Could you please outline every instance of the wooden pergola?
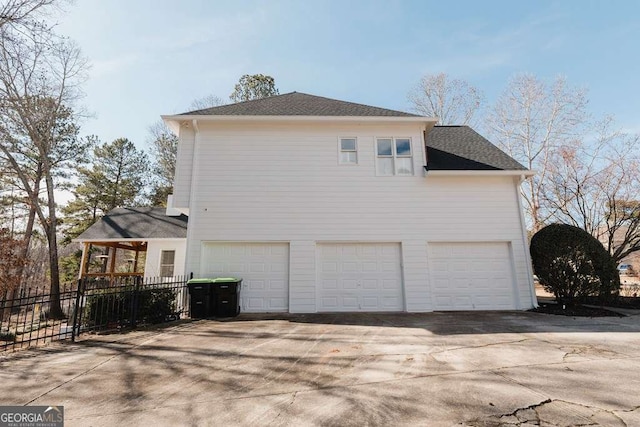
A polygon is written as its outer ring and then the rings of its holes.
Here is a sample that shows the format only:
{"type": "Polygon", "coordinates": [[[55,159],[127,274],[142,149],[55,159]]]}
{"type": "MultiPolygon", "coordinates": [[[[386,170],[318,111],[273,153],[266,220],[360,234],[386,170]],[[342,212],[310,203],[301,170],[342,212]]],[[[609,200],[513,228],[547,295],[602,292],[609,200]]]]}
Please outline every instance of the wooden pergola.
{"type": "Polygon", "coordinates": [[[115,283],[120,279],[133,278],[140,278],[153,271],[141,272],[137,270],[144,270],[146,257],[140,258],[140,254],[147,255],[149,248],[155,253],[154,247],[162,248],[164,240],[186,239],[188,219],[186,215],[174,212],[172,216],[167,214],[167,208],[161,207],[123,207],[113,209],[93,224],[72,241],[80,243],[84,246],[79,275],[80,279],[94,278],[115,283]],[[94,268],[97,264],[91,261],[94,254],[96,259],[101,261],[99,270],[94,268]],[[101,253],[97,253],[92,247],[102,248],[101,253]],[[131,251],[126,258],[122,256],[124,251],[131,251]],[[120,268],[125,262],[128,268],[120,268]]]}
{"type": "Polygon", "coordinates": [[[139,276],[143,276],[143,272],[137,272],[140,252],[147,252],[147,241],[85,241],[84,244],[79,277],[81,279],[87,277],[108,277],[112,280],[116,277],[139,276]],[[91,273],[89,271],[91,252],[91,247],[102,247],[109,248],[107,267],[105,272],[91,273]],[[131,272],[116,272],[116,255],[118,249],[134,251],[135,255],[133,262],[133,267],[131,272]]]}

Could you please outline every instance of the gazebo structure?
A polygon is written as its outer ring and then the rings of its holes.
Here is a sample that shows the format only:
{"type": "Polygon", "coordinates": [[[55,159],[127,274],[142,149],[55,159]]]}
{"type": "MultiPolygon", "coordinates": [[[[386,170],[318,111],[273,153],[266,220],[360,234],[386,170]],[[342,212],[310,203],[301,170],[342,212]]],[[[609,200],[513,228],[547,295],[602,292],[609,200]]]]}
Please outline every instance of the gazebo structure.
{"type": "Polygon", "coordinates": [[[114,208],[74,240],[84,245],[79,277],[109,277],[112,282],[117,277],[143,276],[148,277],[165,277],[184,274],[188,216],[172,210],[159,207],[114,208]],[[91,259],[94,248],[103,248],[102,254],[95,257],[104,259],[99,272],[90,272],[91,259]],[[128,259],[126,271],[119,270],[117,262],[119,250],[131,251],[134,255],[128,259]],[[144,254],[144,268],[140,269],[142,254],[144,254]]]}

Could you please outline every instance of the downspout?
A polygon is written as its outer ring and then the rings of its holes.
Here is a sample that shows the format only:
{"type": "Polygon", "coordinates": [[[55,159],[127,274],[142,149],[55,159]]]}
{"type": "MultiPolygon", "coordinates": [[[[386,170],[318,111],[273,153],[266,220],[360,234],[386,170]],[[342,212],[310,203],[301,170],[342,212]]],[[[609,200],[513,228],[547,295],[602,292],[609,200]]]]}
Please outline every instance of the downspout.
{"type": "MultiPolygon", "coordinates": [[[[185,254],[184,274],[186,276],[194,272],[189,270],[189,265],[192,261],[194,249],[193,248],[195,236],[195,228],[194,220],[197,215],[195,213],[195,206],[196,184],[198,168],[199,150],[199,130],[197,120],[193,119],[191,123],[193,128],[194,136],[191,169],[191,177],[189,193],[189,218],[187,228],[187,242],[185,254]]],[[[196,277],[200,274],[196,273],[196,277]]]]}
{"type": "Polygon", "coordinates": [[[197,162],[199,158],[199,131],[198,124],[196,119],[192,120],[192,125],[194,132],[194,144],[192,156],[191,182],[190,189],[189,210],[190,214],[194,204],[195,190],[195,184],[197,176],[197,162]]]}
{"type": "Polygon", "coordinates": [[[515,193],[518,205],[520,219],[522,240],[525,256],[525,261],[531,298],[534,309],[538,307],[538,305],[533,278],[533,271],[528,242],[526,224],[524,217],[524,213],[521,199],[521,195],[519,190],[522,183],[526,180],[526,176],[523,173],[519,178],[517,187],[515,185],[515,193]]]}
{"type": "Polygon", "coordinates": [[[423,156],[423,160],[424,164],[423,168],[424,172],[424,176],[426,177],[428,170],[428,163],[427,148],[426,144],[427,134],[426,126],[425,126],[422,133],[422,138],[423,156]]]}

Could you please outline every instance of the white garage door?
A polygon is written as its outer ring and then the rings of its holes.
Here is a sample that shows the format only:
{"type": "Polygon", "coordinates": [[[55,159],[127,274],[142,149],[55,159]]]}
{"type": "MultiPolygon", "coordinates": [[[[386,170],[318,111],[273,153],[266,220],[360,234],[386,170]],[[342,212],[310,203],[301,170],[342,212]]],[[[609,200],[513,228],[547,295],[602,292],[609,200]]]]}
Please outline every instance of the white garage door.
{"type": "Polygon", "coordinates": [[[403,311],[403,301],[400,253],[400,244],[394,243],[352,243],[347,244],[318,244],[318,280],[319,284],[318,295],[318,310],[326,312],[389,311],[403,311]]]}
{"type": "Polygon", "coordinates": [[[212,277],[231,276],[243,278],[241,293],[241,312],[287,312],[289,288],[288,284],[289,270],[289,245],[285,243],[211,243],[203,243],[201,271],[201,277],[212,277]]]}
{"type": "Polygon", "coordinates": [[[429,243],[430,271],[432,286],[434,310],[496,310],[515,309],[515,301],[513,293],[514,282],[512,272],[510,252],[508,243],[483,242],[483,243],[429,243]]]}

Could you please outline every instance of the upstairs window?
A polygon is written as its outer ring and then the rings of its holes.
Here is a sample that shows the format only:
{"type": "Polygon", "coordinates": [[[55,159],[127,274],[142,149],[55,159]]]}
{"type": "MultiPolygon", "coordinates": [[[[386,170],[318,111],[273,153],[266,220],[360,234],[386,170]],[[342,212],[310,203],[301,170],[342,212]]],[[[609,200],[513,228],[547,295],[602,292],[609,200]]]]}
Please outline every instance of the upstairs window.
{"type": "Polygon", "coordinates": [[[175,255],[175,250],[163,250],[161,252],[160,269],[160,273],[161,277],[171,277],[174,275],[175,255]]]}
{"type": "Polygon", "coordinates": [[[413,176],[413,165],[411,143],[410,138],[379,138],[376,140],[377,170],[377,174],[381,176],[389,176],[398,175],[413,176]]]}
{"type": "Polygon", "coordinates": [[[340,148],[340,156],[339,160],[340,164],[357,164],[357,143],[356,138],[340,138],[340,148]]]}

